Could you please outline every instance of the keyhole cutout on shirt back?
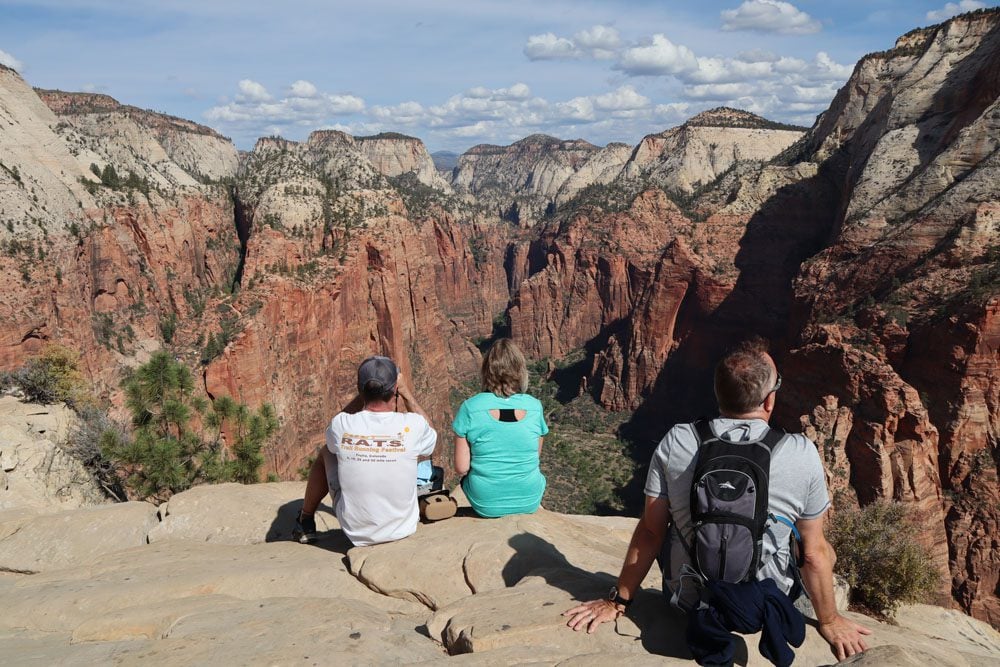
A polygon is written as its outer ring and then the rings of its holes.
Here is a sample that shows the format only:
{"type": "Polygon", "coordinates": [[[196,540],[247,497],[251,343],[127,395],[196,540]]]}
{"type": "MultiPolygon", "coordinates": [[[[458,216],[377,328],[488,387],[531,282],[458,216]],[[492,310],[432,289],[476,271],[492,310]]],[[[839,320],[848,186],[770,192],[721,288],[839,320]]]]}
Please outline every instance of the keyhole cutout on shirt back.
{"type": "Polygon", "coordinates": [[[489,413],[492,418],[498,421],[505,422],[518,422],[524,419],[527,414],[527,410],[517,409],[508,409],[493,409],[489,410],[489,413]]]}

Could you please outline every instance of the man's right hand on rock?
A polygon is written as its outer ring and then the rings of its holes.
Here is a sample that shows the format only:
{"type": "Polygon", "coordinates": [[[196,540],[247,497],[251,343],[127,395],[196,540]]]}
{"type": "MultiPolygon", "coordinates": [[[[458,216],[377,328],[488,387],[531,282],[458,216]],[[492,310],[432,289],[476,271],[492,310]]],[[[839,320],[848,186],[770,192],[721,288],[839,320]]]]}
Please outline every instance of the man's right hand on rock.
{"type": "Polygon", "coordinates": [[[624,614],[623,610],[608,599],[588,601],[563,613],[563,616],[568,616],[567,625],[575,631],[585,629],[589,633],[594,633],[601,623],[615,620],[624,614]]]}

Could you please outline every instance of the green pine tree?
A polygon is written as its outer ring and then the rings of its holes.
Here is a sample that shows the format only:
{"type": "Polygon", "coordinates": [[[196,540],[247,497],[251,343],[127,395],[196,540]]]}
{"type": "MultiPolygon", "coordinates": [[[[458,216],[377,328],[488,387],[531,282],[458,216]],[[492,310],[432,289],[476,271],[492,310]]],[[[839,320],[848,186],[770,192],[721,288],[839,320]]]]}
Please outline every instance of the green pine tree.
{"type": "Polygon", "coordinates": [[[211,403],[196,395],[194,379],[189,369],[165,351],[160,351],[124,381],[126,405],[132,416],[133,435],[132,439],[113,437],[101,441],[102,454],[122,467],[128,485],[138,497],[161,500],[201,482],[235,481],[251,484],[258,481],[263,460],[262,448],[280,426],[273,408],[266,404],[254,411],[228,397],[220,397],[211,403]],[[223,435],[231,438],[228,447],[222,445],[223,435]]]}

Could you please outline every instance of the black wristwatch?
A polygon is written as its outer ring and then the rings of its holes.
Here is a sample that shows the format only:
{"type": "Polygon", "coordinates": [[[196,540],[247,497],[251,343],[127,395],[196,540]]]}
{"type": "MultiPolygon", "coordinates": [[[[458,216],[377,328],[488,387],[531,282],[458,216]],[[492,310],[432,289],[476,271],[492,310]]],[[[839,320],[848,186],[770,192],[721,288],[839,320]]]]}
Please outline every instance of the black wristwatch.
{"type": "Polygon", "coordinates": [[[623,606],[626,612],[632,603],[633,601],[629,599],[626,599],[620,596],[617,586],[612,586],[608,595],[608,600],[614,604],[623,606]]]}

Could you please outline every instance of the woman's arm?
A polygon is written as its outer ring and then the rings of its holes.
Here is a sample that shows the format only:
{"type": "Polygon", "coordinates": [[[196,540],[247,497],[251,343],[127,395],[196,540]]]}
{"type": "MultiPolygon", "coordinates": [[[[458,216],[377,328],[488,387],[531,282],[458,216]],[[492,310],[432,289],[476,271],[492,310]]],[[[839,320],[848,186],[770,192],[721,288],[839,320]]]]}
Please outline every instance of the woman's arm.
{"type": "Polygon", "coordinates": [[[538,450],[539,456],[540,456],[544,440],[544,437],[539,437],[538,440],[538,450]]]}
{"type": "Polygon", "coordinates": [[[465,437],[456,436],[454,444],[454,448],[455,470],[458,475],[462,476],[469,472],[471,465],[471,452],[468,442],[465,437]]]}

